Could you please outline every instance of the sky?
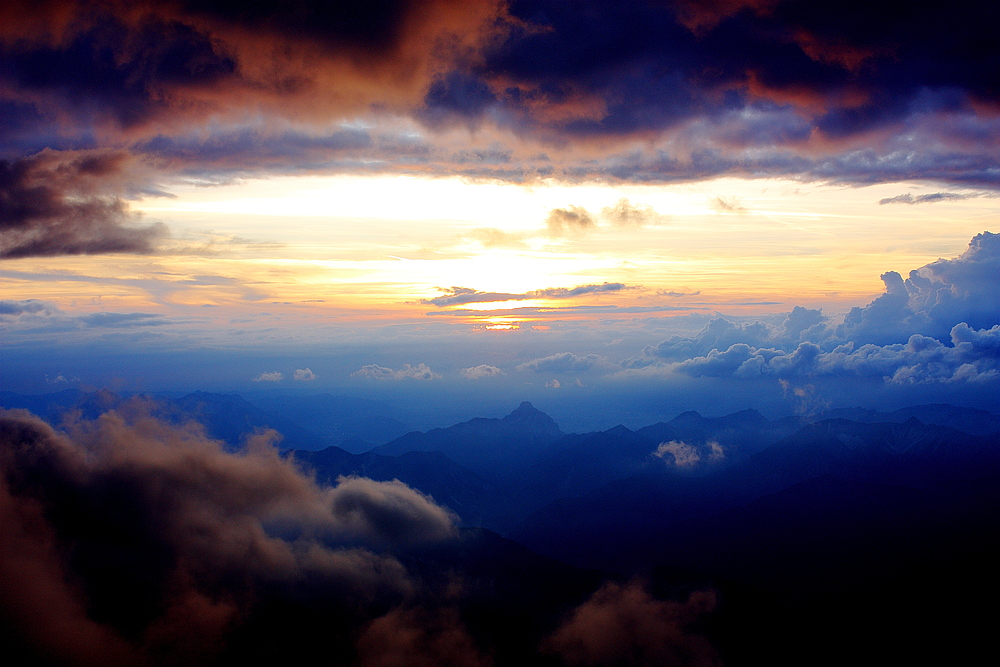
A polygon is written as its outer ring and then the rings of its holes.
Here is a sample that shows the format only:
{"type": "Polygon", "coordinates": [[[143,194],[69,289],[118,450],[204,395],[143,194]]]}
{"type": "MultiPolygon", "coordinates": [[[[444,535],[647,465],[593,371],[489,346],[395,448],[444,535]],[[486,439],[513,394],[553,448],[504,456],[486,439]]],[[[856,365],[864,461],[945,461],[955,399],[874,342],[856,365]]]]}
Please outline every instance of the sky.
{"type": "Polygon", "coordinates": [[[189,2],[13,0],[0,7],[0,390],[38,394],[72,387],[140,391],[332,392],[369,396],[408,406],[430,426],[476,415],[498,416],[529,398],[571,429],[643,425],[691,408],[712,415],[753,406],[774,415],[839,406],[894,407],[921,402],[950,402],[991,409],[1000,363],[1000,224],[1000,93],[996,3],[635,0],[612,3],[580,1],[189,2]]]}

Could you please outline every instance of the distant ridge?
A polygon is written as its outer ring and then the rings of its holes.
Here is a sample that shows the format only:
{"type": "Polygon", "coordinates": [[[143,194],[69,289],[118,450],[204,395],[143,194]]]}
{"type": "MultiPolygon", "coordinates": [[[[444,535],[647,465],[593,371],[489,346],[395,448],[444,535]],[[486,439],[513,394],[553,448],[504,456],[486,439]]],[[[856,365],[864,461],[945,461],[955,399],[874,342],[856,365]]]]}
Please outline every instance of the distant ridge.
{"type": "Polygon", "coordinates": [[[490,478],[502,477],[515,471],[526,457],[531,457],[547,445],[563,436],[563,432],[550,416],[538,410],[529,402],[525,401],[503,418],[476,418],[445,428],[433,429],[425,433],[412,432],[373,450],[378,453],[388,455],[399,455],[411,451],[440,451],[458,463],[490,478]]]}

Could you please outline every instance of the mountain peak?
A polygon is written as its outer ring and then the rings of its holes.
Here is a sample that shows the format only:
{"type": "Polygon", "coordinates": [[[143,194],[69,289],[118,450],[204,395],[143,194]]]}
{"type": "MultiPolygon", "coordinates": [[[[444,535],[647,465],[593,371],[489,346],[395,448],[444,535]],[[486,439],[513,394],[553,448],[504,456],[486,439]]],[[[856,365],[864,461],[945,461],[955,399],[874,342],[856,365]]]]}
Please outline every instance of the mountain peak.
{"type": "Polygon", "coordinates": [[[522,419],[539,415],[544,415],[544,413],[538,410],[528,401],[523,401],[518,407],[506,416],[504,418],[505,420],[518,419],[522,419]]]}
{"type": "Polygon", "coordinates": [[[504,417],[502,421],[509,422],[527,423],[559,431],[558,426],[550,416],[534,407],[530,402],[524,401],[511,413],[504,417]]]}

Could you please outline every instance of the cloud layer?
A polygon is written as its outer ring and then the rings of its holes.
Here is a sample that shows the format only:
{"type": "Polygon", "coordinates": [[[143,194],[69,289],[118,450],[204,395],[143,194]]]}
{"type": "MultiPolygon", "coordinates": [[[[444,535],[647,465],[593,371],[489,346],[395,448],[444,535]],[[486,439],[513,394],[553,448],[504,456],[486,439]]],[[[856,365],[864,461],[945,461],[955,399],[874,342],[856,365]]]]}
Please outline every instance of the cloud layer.
{"type": "Polygon", "coordinates": [[[854,307],[839,325],[832,326],[820,311],[795,307],[779,326],[762,321],[736,322],[723,318],[713,319],[701,332],[691,337],[676,336],[644,349],[641,356],[624,361],[626,368],[659,367],[698,377],[863,377],[881,379],[892,384],[983,382],[1000,378],[1000,300],[996,288],[1000,275],[1000,235],[986,232],[973,237],[967,250],[957,258],[939,260],[915,270],[905,279],[894,270],[881,275],[887,291],[865,307],[854,307]]]}
{"type": "MultiPolygon", "coordinates": [[[[719,3],[626,1],[613,3],[497,0],[365,3],[359,2],[208,3],[53,0],[42,4],[13,0],[0,11],[0,190],[10,202],[0,214],[3,257],[112,252],[150,252],[163,229],[138,223],[128,212],[126,197],[161,192],[156,183],[183,178],[209,183],[271,173],[386,171],[481,176],[520,181],[544,178],[658,181],[692,180],[728,174],[751,177],[784,176],[857,183],[919,179],[996,188],[999,128],[995,74],[999,57],[991,28],[1000,16],[994,2],[882,3],[876,11],[868,3],[776,0],[719,3]],[[124,162],[132,185],[122,190],[124,162]]],[[[546,225],[552,235],[576,234],[595,226],[598,217],[578,207],[553,208],[546,225]]],[[[617,227],[654,223],[654,212],[622,203],[600,214],[617,227]]]]}

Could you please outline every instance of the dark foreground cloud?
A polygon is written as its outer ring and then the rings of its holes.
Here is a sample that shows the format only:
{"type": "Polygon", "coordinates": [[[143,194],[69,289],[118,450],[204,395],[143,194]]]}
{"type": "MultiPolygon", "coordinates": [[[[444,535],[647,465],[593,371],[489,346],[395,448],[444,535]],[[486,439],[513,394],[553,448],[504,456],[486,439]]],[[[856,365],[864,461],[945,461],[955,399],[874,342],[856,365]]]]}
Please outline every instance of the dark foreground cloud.
{"type": "Polygon", "coordinates": [[[608,583],[574,611],[570,619],[547,641],[546,648],[559,656],[569,665],[585,667],[605,665],[627,665],[639,667],[669,665],[692,667],[715,667],[722,664],[718,655],[707,639],[691,629],[696,622],[715,607],[715,594],[709,591],[694,592],[686,602],[661,601],[655,598],[639,583],[624,585],[608,583]]]}
{"type": "Polygon", "coordinates": [[[122,195],[132,186],[127,175],[130,159],[123,153],[86,152],[81,154],[46,151],[29,158],[11,161],[0,161],[0,259],[39,256],[117,253],[147,253],[153,251],[158,240],[165,235],[165,227],[158,223],[143,225],[135,214],[130,213],[122,195]]]}
{"type": "Polygon", "coordinates": [[[336,487],[320,487],[274,450],[271,433],[250,439],[245,454],[227,453],[196,426],[172,427],[149,417],[141,404],[130,404],[93,422],[73,425],[69,434],[58,432],[25,411],[0,412],[0,606],[4,627],[25,649],[54,664],[202,664],[230,654],[234,645],[254,645],[253,624],[285,622],[280,617],[306,607],[316,623],[327,624],[331,656],[342,650],[343,626],[354,618],[374,617],[409,596],[416,584],[393,552],[409,545],[440,542],[455,536],[454,515],[404,484],[357,478],[341,479],[336,487]]]}
{"type": "Polygon", "coordinates": [[[992,382],[1000,378],[1000,299],[996,287],[1000,278],[1000,235],[984,232],[971,239],[968,249],[958,258],[938,260],[910,272],[906,280],[894,270],[881,275],[887,291],[866,306],[853,308],[839,325],[831,325],[820,311],[796,307],[777,325],[762,321],[734,322],[724,318],[715,318],[695,337],[676,336],[643,350],[642,356],[624,361],[625,368],[661,367],[693,376],[714,377],[864,377],[880,379],[892,384],[992,382]]]}

